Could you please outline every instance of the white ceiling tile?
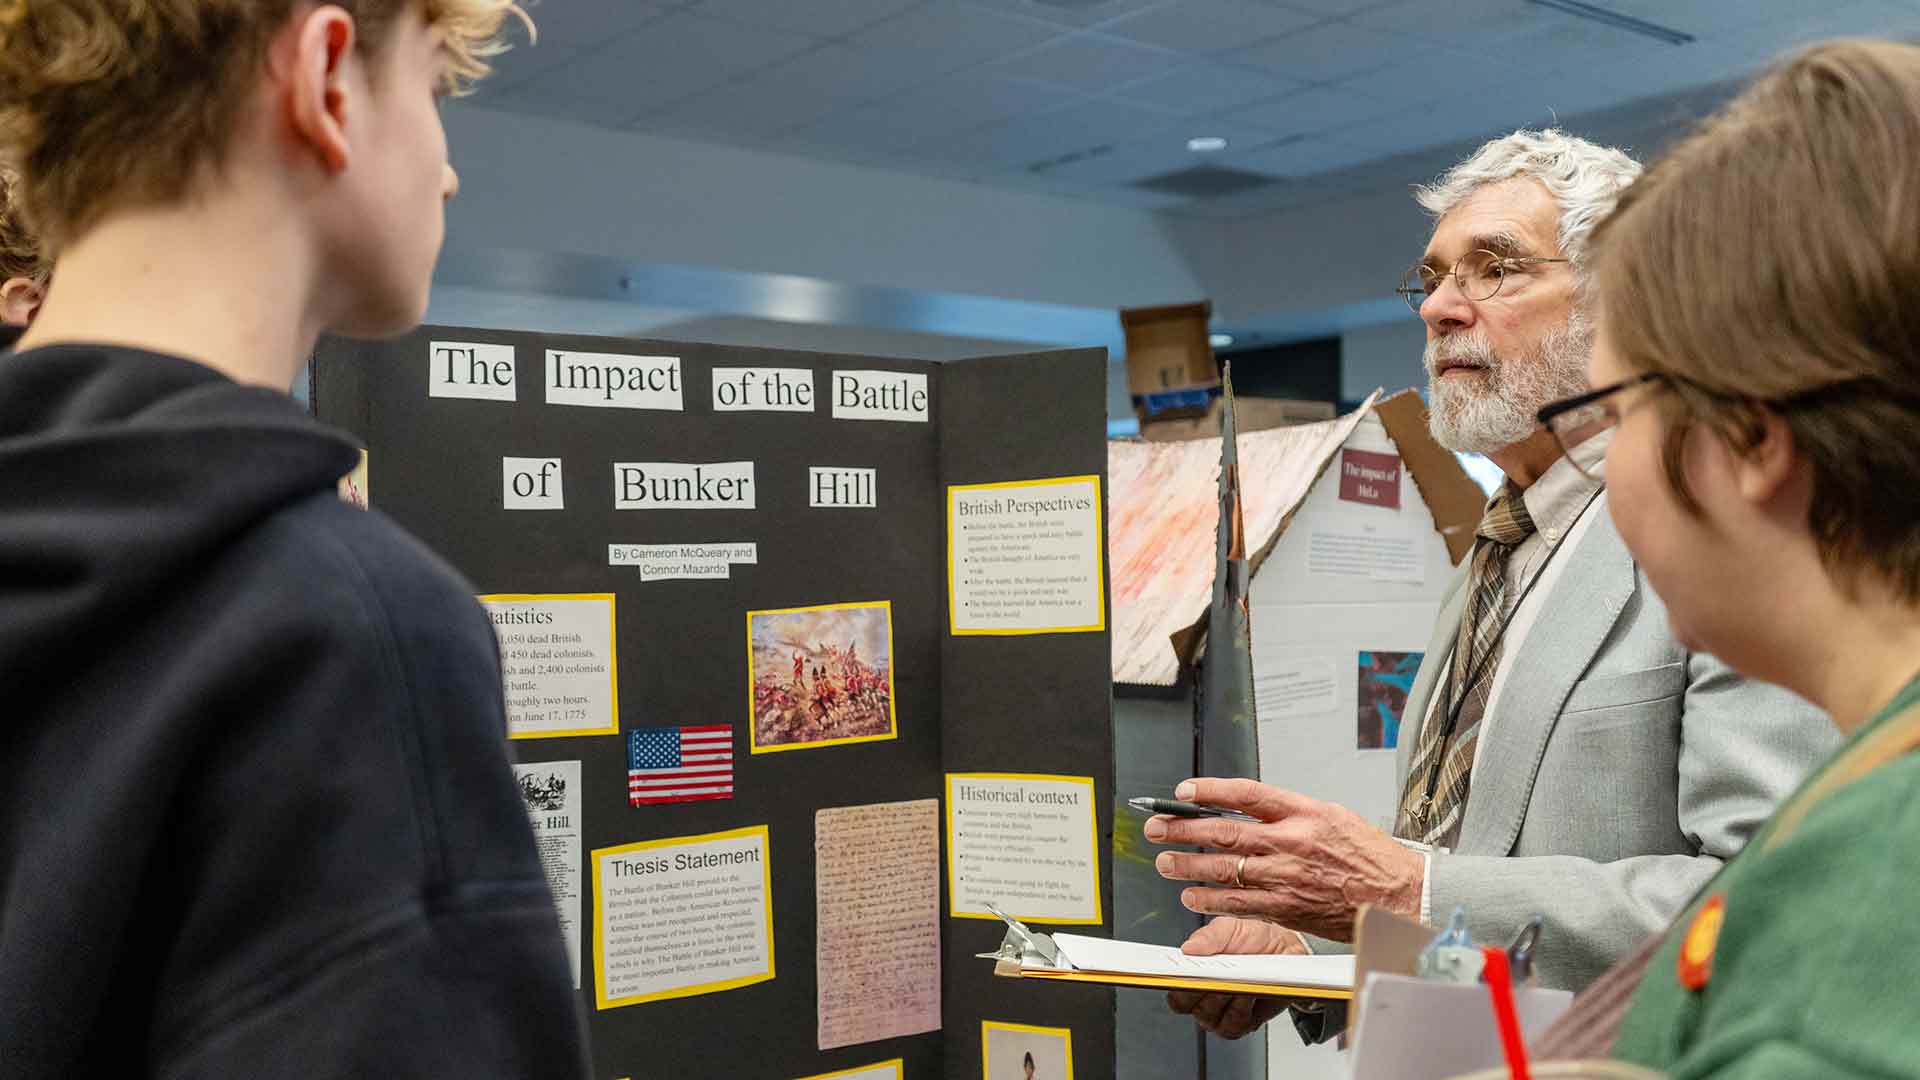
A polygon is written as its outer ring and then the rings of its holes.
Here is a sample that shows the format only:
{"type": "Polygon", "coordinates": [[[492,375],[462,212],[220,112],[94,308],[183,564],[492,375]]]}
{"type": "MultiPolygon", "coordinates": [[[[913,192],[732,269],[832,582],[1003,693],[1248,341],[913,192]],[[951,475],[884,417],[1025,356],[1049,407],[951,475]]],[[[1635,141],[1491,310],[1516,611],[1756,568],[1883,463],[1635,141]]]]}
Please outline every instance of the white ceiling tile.
{"type": "Polygon", "coordinates": [[[1027,80],[1002,77],[990,69],[985,68],[946,76],[918,88],[931,106],[942,111],[967,112],[976,109],[995,110],[1000,116],[1044,112],[1086,100],[1087,96],[1081,93],[1027,80]]]}
{"type": "Polygon", "coordinates": [[[817,152],[829,156],[852,155],[868,155],[880,159],[899,157],[914,143],[926,136],[920,132],[883,132],[870,127],[845,122],[843,117],[835,117],[818,124],[793,131],[768,144],[771,149],[803,155],[811,155],[817,152]]]}
{"type": "Polygon", "coordinates": [[[1082,102],[1022,118],[1015,122],[1044,129],[1104,140],[1136,138],[1175,129],[1182,122],[1179,117],[1166,112],[1123,102],[1094,100],[1082,102]]]}
{"type": "Polygon", "coordinates": [[[1313,87],[1219,114],[1217,119],[1224,123],[1272,132],[1276,136],[1313,133],[1347,126],[1395,110],[1362,95],[1319,87],[1313,87]]]}
{"type": "MultiPolygon", "coordinates": [[[[1477,142],[1504,135],[1521,128],[1540,129],[1556,126],[1574,128],[1574,134],[1581,134],[1572,118],[1592,110],[1573,89],[1534,84],[1516,90],[1503,87],[1478,90],[1453,102],[1436,103],[1431,109],[1416,109],[1404,116],[1384,118],[1378,131],[1382,140],[1392,133],[1401,153],[1466,140],[1477,142]],[[1397,136],[1396,128],[1404,124],[1408,134],[1403,137],[1397,136]]],[[[1612,91],[1592,89],[1592,99],[1604,105],[1616,103],[1619,97],[1612,91]]]]}
{"type": "Polygon", "coordinates": [[[1231,62],[1294,81],[1323,82],[1349,77],[1430,48],[1421,40],[1353,22],[1331,22],[1314,25],[1306,30],[1228,54],[1231,62]]]}
{"type": "Polygon", "coordinates": [[[659,109],[689,89],[671,80],[636,82],[622,65],[611,63],[575,64],[549,71],[506,92],[480,98],[478,104],[608,127],[624,127],[639,114],[659,109]]]}
{"type": "Polygon", "coordinates": [[[844,102],[816,91],[798,90],[780,94],[768,93],[765,84],[755,81],[724,84],[646,116],[634,124],[635,129],[699,139],[705,133],[727,138],[763,140],[816,122],[837,109],[844,102]]]}
{"type": "Polygon", "coordinates": [[[925,72],[897,57],[875,50],[857,50],[834,43],[769,66],[747,77],[760,92],[773,96],[797,94],[849,104],[877,99],[901,91],[925,80],[925,72]]]}
{"type": "Polygon", "coordinates": [[[1538,82],[1517,93],[1491,93],[1462,103],[1469,115],[1480,119],[1479,125],[1463,128],[1461,133],[1491,135],[1523,127],[1533,129],[1559,127],[1582,135],[1582,117],[1622,106],[1639,97],[1675,89],[1658,83],[1650,74],[1638,83],[1647,94],[1637,94],[1616,84],[1571,83],[1559,86],[1538,82]]]}
{"type": "Polygon", "coordinates": [[[1101,32],[1160,47],[1199,54],[1219,52],[1299,30],[1320,21],[1320,17],[1254,0],[1185,0],[1126,16],[1101,26],[1101,32]]]}
{"type": "Polygon", "coordinates": [[[481,84],[481,94],[501,93],[521,81],[609,43],[661,17],[675,5],[670,3],[639,0],[610,7],[580,3],[575,0],[534,0],[524,6],[535,24],[537,40],[529,41],[524,25],[517,19],[507,19],[505,37],[511,48],[492,60],[493,74],[481,84]]]}
{"type": "Polygon", "coordinates": [[[1802,9],[1790,16],[1770,20],[1718,39],[1719,44],[1744,58],[1753,66],[1761,66],[1816,41],[1843,36],[1873,36],[1908,40],[1920,33],[1920,11],[1911,6],[1876,0],[1857,0],[1857,2],[1802,9]]]}
{"type": "Polygon", "coordinates": [[[1078,95],[1041,85],[994,78],[975,71],[948,77],[832,116],[807,130],[795,133],[796,139],[818,139],[824,143],[881,151],[903,149],[931,139],[951,136],[1002,122],[1024,113],[1057,108],[1082,100],[1078,95]]]}
{"type": "Polygon", "coordinates": [[[1353,15],[1353,23],[1416,37],[1430,44],[1461,48],[1493,50],[1502,41],[1569,20],[1569,16],[1523,0],[1453,0],[1447,3],[1435,3],[1430,0],[1396,0],[1353,15]]]}
{"type": "Polygon", "coordinates": [[[1318,15],[1346,18],[1361,14],[1373,8],[1391,4],[1395,0],[1268,0],[1276,5],[1318,15]]]}
{"type": "Polygon", "coordinates": [[[1703,40],[1669,52],[1641,56],[1630,68],[1631,78],[1614,83],[1623,87],[1623,100],[1630,101],[1635,99],[1675,93],[1745,78],[1756,67],[1756,62],[1739,50],[1716,41],[1703,40]]]}
{"type": "Polygon", "coordinates": [[[1465,108],[1451,109],[1442,105],[1422,105],[1374,117],[1327,132],[1329,137],[1347,145],[1372,150],[1376,158],[1388,158],[1438,145],[1472,137],[1497,124],[1483,119],[1476,110],[1465,108]]]}
{"type": "Polygon", "coordinates": [[[1088,101],[939,142],[916,147],[914,153],[937,159],[970,163],[985,171],[1021,169],[1053,163],[1069,156],[1094,153],[1111,144],[1143,138],[1167,129],[1173,119],[1163,114],[1116,102],[1088,101]]]}
{"type": "Polygon", "coordinates": [[[1744,0],[1736,5],[1720,0],[1607,0],[1608,9],[1664,27],[1706,38],[1718,37],[1809,11],[1832,10],[1811,7],[1803,0],[1744,0]]]}
{"type": "Polygon", "coordinates": [[[1109,96],[1188,114],[1211,114],[1252,102],[1276,97],[1304,86],[1248,69],[1204,61],[1190,64],[1173,71],[1119,87],[1109,96]]]}
{"type": "Polygon", "coordinates": [[[1516,0],[1119,0],[1075,10],[1022,0],[540,0],[540,44],[513,49],[482,89],[479,104],[553,117],[642,130],[1130,205],[1148,205],[1128,182],[1207,162],[1295,177],[1287,186],[1219,200],[1226,209],[1294,205],[1431,178],[1478,141],[1518,126],[1552,123],[1653,146],[1714,102],[1693,91],[1744,76],[1765,61],[1806,41],[1843,34],[1920,34],[1920,0],[1603,0],[1608,7],[1699,36],[1677,47],[1516,0]],[[1229,150],[1204,157],[1184,151],[1185,139],[1204,134],[1228,137],[1229,150]]]}
{"type": "Polygon", "coordinates": [[[558,114],[598,122],[622,123],[720,84],[741,73],[817,47],[815,40],[781,31],[753,29],[689,14],[675,13],[514,87],[505,95],[518,102],[550,107],[558,114]]]}
{"type": "MultiPolygon", "coordinates": [[[[534,24],[540,46],[565,50],[604,41],[611,35],[660,15],[685,9],[691,0],[621,0],[617,3],[608,3],[603,0],[520,0],[520,5],[534,24]]],[[[525,39],[524,25],[516,17],[505,20],[510,39],[517,42],[525,39]]]]}
{"type": "Polygon", "coordinates": [[[1061,34],[1061,29],[1041,22],[998,14],[944,0],[930,6],[920,7],[859,32],[844,42],[851,47],[882,51],[917,64],[929,76],[961,70],[1039,46],[1061,34]]]}
{"type": "MultiPolygon", "coordinates": [[[[1485,56],[1439,46],[1433,46],[1326,85],[1327,90],[1399,109],[1426,104],[1442,104],[1474,88],[1486,85],[1509,86],[1517,81],[1506,75],[1512,65],[1485,56]]],[[[1577,71],[1565,73],[1564,78],[1577,79],[1581,76],[1577,71]]]]}
{"type": "Polygon", "coordinates": [[[1562,115],[1593,110],[1655,94],[1709,84],[1734,75],[1731,50],[1702,40],[1677,46],[1605,27],[1576,23],[1524,34],[1507,44],[1508,58],[1497,62],[1514,75],[1509,88],[1562,115]]]}
{"type": "Polygon", "coordinates": [[[769,0],[699,0],[694,11],[750,26],[766,27],[821,37],[837,37],[851,34],[929,0],[769,0]]]}
{"type": "Polygon", "coordinates": [[[1059,37],[1047,45],[994,64],[993,70],[1004,75],[1029,78],[1096,93],[1171,69],[1181,62],[1179,54],[1086,33],[1059,37]]]}
{"type": "MultiPolygon", "coordinates": [[[[1066,5],[1050,3],[1045,0],[963,0],[966,4],[978,8],[1014,14],[1051,23],[1058,26],[1076,29],[1086,28],[1107,23],[1138,10],[1165,5],[1174,0],[1108,0],[1090,5],[1066,5]]],[[[955,0],[940,0],[947,3],[955,0]]]]}
{"type": "Polygon", "coordinates": [[[1599,67],[1601,59],[1619,53],[1637,55],[1657,50],[1673,50],[1687,47],[1673,45],[1615,26],[1579,18],[1563,17],[1513,37],[1500,44],[1497,55],[1534,66],[1549,63],[1578,63],[1583,67],[1599,67]]]}
{"type": "Polygon", "coordinates": [[[1679,48],[1648,42],[1604,50],[1586,50],[1571,58],[1540,47],[1515,45],[1509,58],[1499,59],[1445,50],[1433,50],[1409,56],[1383,68],[1331,84],[1327,89],[1352,93],[1400,110],[1432,106],[1462,131],[1491,131],[1502,125],[1540,127],[1566,123],[1569,118],[1651,96],[1664,95],[1719,81],[1737,74],[1728,55],[1698,43],[1679,48]]]}

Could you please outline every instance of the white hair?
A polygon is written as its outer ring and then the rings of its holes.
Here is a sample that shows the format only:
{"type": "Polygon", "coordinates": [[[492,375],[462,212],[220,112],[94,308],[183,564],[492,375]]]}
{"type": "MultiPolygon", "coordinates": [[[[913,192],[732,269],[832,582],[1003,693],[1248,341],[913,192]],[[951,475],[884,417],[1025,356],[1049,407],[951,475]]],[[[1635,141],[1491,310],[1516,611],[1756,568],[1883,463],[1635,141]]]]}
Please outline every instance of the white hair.
{"type": "Polygon", "coordinates": [[[1437,221],[1482,186],[1519,177],[1533,178],[1545,187],[1561,208],[1558,237],[1561,253],[1571,260],[1578,283],[1585,284],[1587,242],[1594,227],[1612,210],[1620,193],[1642,173],[1642,165],[1625,153],[1551,128],[1539,131],[1522,129],[1488,142],[1433,183],[1415,188],[1415,199],[1437,221]]]}

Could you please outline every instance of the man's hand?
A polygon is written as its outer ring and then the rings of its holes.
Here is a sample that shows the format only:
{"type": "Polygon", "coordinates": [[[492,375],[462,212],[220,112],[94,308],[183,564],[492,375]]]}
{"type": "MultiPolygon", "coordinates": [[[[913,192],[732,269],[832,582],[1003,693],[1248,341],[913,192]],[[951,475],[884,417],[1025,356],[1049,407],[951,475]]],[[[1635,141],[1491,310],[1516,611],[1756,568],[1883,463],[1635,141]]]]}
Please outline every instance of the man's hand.
{"type": "Polygon", "coordinates": [[[1365,903],[1417,919],[1425,869],[1425,858],[1345,808],[1247,779],[1198,779],[1183,782],[1175,791],[1176,798],[1241,811],[1261,820],[1255,823],[1219,818],[1184,819],[1157,815],[1146,822],[1145,835],[1154,842],[1204,847],[1209,853],[1161,852],[1155,865],[1163,877],[1225,886],[1184,890],[1181,902],[1193,912],[1257,917],[1334,940],[1351,941],[1357,908],[1365,903]]]}
{"type": "MultiPolygon", "coordinates": [[[[1284,999],[1223,994],[1174,991],[1167,994],[1168,1007],[1174,1012],[1192,1016],[1200,1028],[1223,1038],[1238,1039],[1259,1028],[1285,1010],[1288,1003],[1284,999]]],[[[1301,954],[1307,951],[1297,933],[1260,920],[1220,916],[1199,929],[1182,946],[1182,952],[1193,955],[1238,954],[1301,954]]]]}

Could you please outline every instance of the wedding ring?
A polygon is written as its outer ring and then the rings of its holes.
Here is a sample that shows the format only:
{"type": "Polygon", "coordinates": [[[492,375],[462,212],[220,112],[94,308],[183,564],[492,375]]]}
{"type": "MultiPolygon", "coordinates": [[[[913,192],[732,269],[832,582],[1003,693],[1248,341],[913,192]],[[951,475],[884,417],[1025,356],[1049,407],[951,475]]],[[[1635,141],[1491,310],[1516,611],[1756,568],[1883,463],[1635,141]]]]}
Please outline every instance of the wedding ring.
{"type": "Polygon", "coordinates": [[[1236,861],[1232,882],[1236,888],[1246,888],[1246,884],[1243,879],[1242,874],[1244,867],[1248,857],[1243,855],[1236,861]]]}

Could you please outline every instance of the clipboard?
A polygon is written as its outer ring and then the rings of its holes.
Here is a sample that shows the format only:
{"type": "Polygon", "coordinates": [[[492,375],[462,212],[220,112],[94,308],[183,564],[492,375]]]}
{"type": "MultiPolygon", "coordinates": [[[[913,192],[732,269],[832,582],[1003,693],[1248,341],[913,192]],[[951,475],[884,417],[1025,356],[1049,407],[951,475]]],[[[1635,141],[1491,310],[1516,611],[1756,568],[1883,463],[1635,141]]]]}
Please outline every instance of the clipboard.
{"type": "MultiPolygon", "coordinates": [[[[995,960],[995,975],[1062,983],[1081,983],[1150,989],[1218,993],[1294,1000],[1349,1001],[1355,996],[1349,969],[1337,985],[1322,978],[1311,983],[1259,980],[1207,974],[1181,975],[1126,969],[1119,965],[1103,964],[1097,967],[1076,966],[1055,938],[1032,930],[989,903],[988,908],[1008,925],[1007,933],[998,952],[977,954],[980,958],[995,960]]],[[[1160,953],[1176,950],[1125,942],[1110,942],[1059,935],[1070,939],[1069,950],[1077,943],[1101,944],[1160,953]]],[[[1352,958],[1322,957],[1336,967],[1352,958]]]]}

